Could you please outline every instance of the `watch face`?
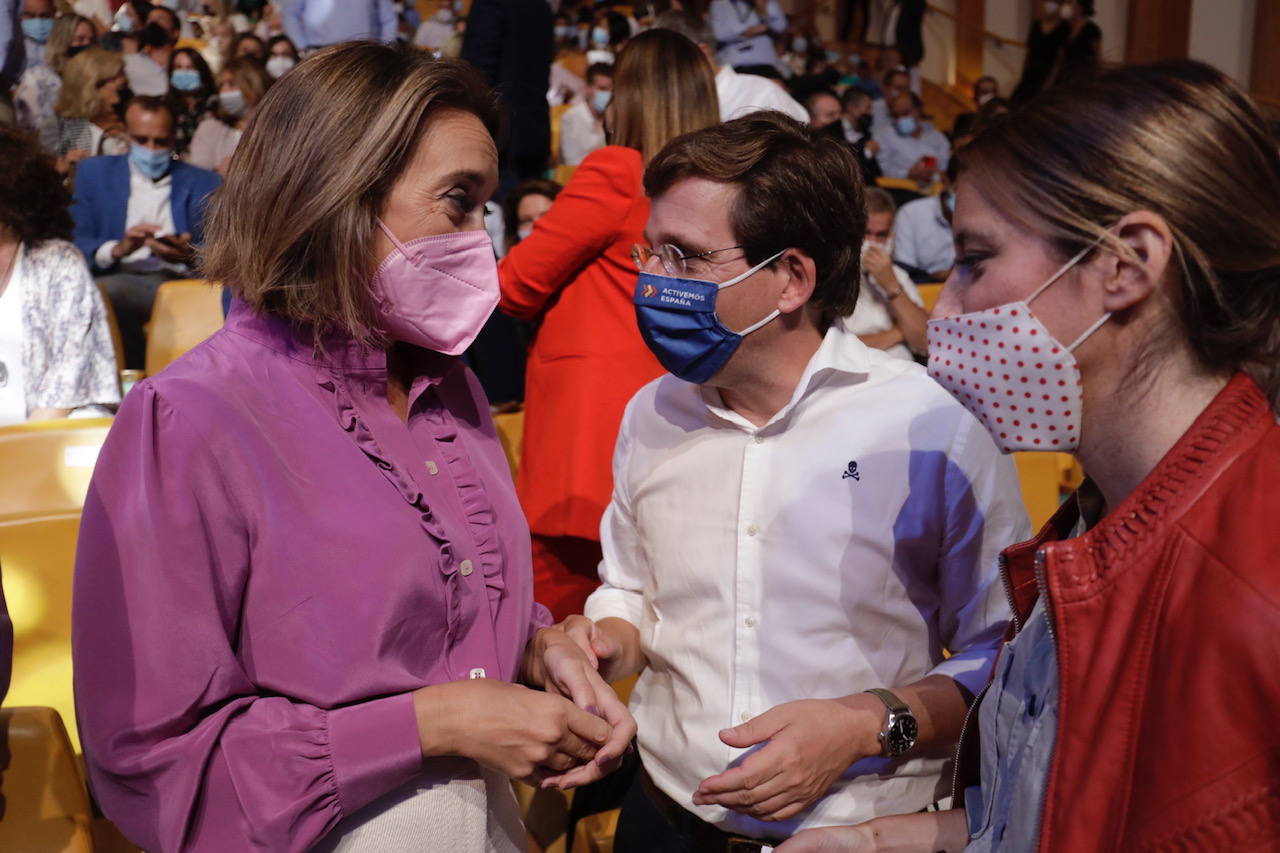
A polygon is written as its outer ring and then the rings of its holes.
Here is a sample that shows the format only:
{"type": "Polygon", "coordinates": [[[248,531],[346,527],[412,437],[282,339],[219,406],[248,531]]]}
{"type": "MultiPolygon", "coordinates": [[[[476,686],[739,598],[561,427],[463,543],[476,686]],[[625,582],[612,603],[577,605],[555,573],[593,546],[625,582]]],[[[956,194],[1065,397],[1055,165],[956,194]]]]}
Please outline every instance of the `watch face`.
{"type": "Polygon", "coordinates": [[[896,716],[887,733],[887,747],[890,755],[899,755],[909,750],[915,744],[918,734],[918,724],[913,716],[896,716]]]}

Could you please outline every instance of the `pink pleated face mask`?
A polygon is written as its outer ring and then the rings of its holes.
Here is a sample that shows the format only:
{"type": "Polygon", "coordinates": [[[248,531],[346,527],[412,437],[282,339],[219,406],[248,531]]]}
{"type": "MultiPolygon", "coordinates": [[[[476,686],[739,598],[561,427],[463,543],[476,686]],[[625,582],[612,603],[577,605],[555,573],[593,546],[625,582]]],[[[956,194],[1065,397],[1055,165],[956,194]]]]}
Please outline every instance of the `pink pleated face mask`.
{"type": "Polygon", "coordinates": [[[396,247],[380,264],[372,278],[371,289],[378,322],[391,338],[449,355],[460,355],[475,339],[499,301],[499,281],[492,243],[486,231],[471,231],[424,237],[401,243],[380,219],[378,224],[396,247]]]}
{"type": "Polygon", "coordinates": [[[1069,261],[1026,299],[988,309],[928,321],[928,373],[980,421],[1003,452],[1042,450],[1072,452],[1079,446],[1082,400],[1081,375],[1072,351],[1110,318],[1106,312],[1069,346],[1058,342],[1032,313],[1028,305],[1093,249],[1090,245],[1069,261]]]}

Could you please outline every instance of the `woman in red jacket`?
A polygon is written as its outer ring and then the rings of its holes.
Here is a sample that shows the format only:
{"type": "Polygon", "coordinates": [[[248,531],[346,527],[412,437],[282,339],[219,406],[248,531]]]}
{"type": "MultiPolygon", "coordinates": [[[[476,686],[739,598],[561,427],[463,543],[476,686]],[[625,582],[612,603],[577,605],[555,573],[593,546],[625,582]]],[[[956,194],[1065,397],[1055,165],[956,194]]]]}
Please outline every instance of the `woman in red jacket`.
{"type": "Polygon", "coordinates": [[[980,786],[958,773],[964,811],[885,818],[860,826],[803,833],[780,847],[780,853],[891,849],[929,851],[1280,851],[1280,674],[1280,424],[1280,155],[1254,105],[1240,88],[1211,66],[1184,61],[1111,71],[1086,84],[1047,93],[979,137],[962,152],[954,228],[958,259],[930,323],[930,372],[980,419],[1004,449],[1074,451],[1090,478],[1033,540],[1005,550],[1002,567],[1014,615],[1010,640],[974,715],[981,738],[980,786]]]}
{"type": "Polygon", "coordinates": [[[500,264],[503,312],[539,324],[527,364],[523,453],[516,486],[532,532],[536,596],[559,619],[580,612],[587,596],[598,585],[599,523],[612,491],[611,458],[624,407],[636,390],[664,372],[638,335],[632,298],[637,272],[630,253],[633,245],[645,242],[643,232],[650,208],[641,183],[645,163],[674,137],[718,122],[718,104],[711,69],[696,45],[669,30],[652,30],[629,41],[619,57],[607,120],[614,143],[588,155],[530,235],[510,251],[500,264]]]}

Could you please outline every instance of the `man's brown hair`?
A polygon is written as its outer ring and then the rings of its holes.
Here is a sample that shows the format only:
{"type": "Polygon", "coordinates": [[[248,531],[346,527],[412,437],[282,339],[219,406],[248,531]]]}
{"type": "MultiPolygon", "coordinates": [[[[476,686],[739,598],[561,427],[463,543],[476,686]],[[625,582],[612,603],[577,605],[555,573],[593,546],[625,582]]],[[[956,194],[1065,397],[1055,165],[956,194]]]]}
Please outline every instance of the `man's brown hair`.
{"type": "Polygon", "coordinates": [[[205,277],[222,281],[258,312],[277,315],[321,331],[344,331],[363,343],[374,342],[369,285],[376,263],[373,233],[387,197],[412,156],[428,120],[439,110],[453,107],[476,115],[493,135],[497,133],[498,117],[494,95],[473,67],[458,60],[437,59],[410,47],[354,42],[326,49],[302,63],[272,86],[255,112],[231,162],[225,182],[213,197],[202,260],[205,277]]]}
{"type": "Polygon", "coordinates": [[[811,303],[822,310],[825,323],[852,313],[858,297],[860,274],[860,251],[867,222],[860,169],[852,153],[840,138],[817,132],[776,110],[756,113],[680,137],[669,144],[650,163],[645,174],[645,192],[651,197],[660,196],[681,179],[698,178],[736,186],[737,192],[728,216],[737,242],[743,247],[748,264],[754,265],[787,247],[801,250],[815,261],[816,281],[811,303]]]}

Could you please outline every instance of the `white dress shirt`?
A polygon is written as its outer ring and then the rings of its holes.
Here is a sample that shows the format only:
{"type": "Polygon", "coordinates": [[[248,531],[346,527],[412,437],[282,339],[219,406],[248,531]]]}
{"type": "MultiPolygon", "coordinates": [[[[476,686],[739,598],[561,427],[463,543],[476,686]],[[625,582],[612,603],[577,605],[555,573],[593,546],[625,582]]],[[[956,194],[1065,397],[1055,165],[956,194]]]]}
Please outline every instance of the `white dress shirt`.
{"type": "Polygon", "coordinates": [[[891,126],[876,137],[881,147],[877,157],[884,176],[892,178],[907,178],[910,170],[922,157],[931,156],[937,158],[937,171],[945,171],[950,157],[950,144],[946,137],[929,123],[920,121],[922,131],[918,137],[901,135],[891,126]]]}
{"type": "Polygon", "coordinates": [[[790,96],[783,88],[768,78],[751,74],[740,74],[728,65],[722,65],[716,75],[716,86],[722,122],[761,110],[778,110],[807,125],[809,120],[807,110],[790,96]]]}
{"type": "Polygon", "coordinates": [[[563,113],[560,119],[559,155],[561,164],[573,166],[580,165],[587,155],[604,146],[606,141],[603,127],[585,101],[579,99],[563,113]]]}
{"type": "Polygon", "coordinates": [[[943,211],[944,196],[923,197],[909,202],[899,209],[894,224],[894,261],[934,274],[952,268],[955,256],[952,228],[943,211]]]}
{"type": "MultiPolygon", "coordinates": [[[[144,175],[130,162],[130,192],[126,211],[125,230],[139,224],[148,223],[160,226],[155,236],[172,235],[176,233],[171,204],[172,175],[167,174],[155,182],[144,175]]],[[[149,248],[143,246],[119,260],[119,270],[127,272],[154,272],[163,271],[184,272],[188,269],[185,265],[168,263],[155,256],[149,248]]],[[[109,269],[116,263],[110,253],[119,240],[108,240],[95,251],[95,262],[100,268],[109,269]]]]}
{"type": "MultiPolygon", "coordinates": [[[[855,334],[862,336],[888,331],[895,325],[888,298],[873,276],[864,270],[861,287],[855,309],[846,323],[855,334]]],[[[924,309],[924,304],[918,290],[905,270],[894,264],[893,269],[898,285],[909,300],[924,309]]],[[[882,351],[896,358],[913,361],[914,357],[909,347],[903,342],[882,351]]]]}
{"type": "Polygon", "coordinates": [[[705,821],[756,838],[784,836],[806,827],[858,823],[879,815],[915,812],[944,795],[943,757],[868,758],[856,763],[816,806],[789,822],[764,823],[718,806],[693,806],[690,799],[700,780],[728,769],[745,751],[724,746],[717,734],[781,703],[804,698],[835,698],[875,687],[903,686],[933,673],[947,674],[977,693],[988,676],[1010,610],[997,575],[997,551],[1030,535],[1014,464],[1000,454],[984,428],[927,375],[923,367],[869,349],[840,321],[829,330],[786,407],[760,429],[722,404],[718,391],[665,376],[644,387],[626,407],[613,464],[614,495],[602,522],[601,585],[584,608],[590,618],[620,617],[637,627],[648,663],[630,698],[643,764],[661,790],[705,821]]]}

